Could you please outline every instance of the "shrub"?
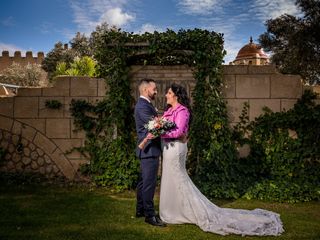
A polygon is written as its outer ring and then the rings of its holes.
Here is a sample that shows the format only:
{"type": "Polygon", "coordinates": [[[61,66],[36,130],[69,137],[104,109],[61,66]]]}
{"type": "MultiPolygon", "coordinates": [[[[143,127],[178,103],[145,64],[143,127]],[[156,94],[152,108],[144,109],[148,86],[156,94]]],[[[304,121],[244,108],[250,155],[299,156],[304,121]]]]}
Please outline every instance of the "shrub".
{"type": "Polygon", "coordinates": [[[61,42],[59,42],[55,44],[54,49],[51,50],[46,56],[42,63],[42,67],[48,74],[49,80],[51,81],[55,75],[56,67],[57,69],[57,64],[60,62],[65,62],[69,68],[70,64],[71,63],[75,56],[75,52],[65,48],[61,42]]]}
{"type": "Polygon", "coordinates": [[[23,66],[17,63],[13,63],[12,65],[5,69],[0,73],[0,82],[4,83],[17,85],[22,86],[47,86],[48,82],[46,77],[47,77],[46,73],[41,69],[41,65],[37,64],[28,64],[25,66],[23,66]]]}
{"type": "Polygon", "coordinates": [[[83,76],[94,77],[96,74],[96,62],[91,58],[87,56],[85,56],[80,58],[76,57],[72,63],[70,63],[70,67],[67,67],[67,63],[63,62],[59,62],[56,67],[55,76],[59,75],[78,76],[83,76]]]}
{"type": "Polygon", "coordinates": [[[60,101],[56,100],[46,100],[45,105],[47,108],[54,109],[60,109],[62,107],[62,103],[60,101]]]}

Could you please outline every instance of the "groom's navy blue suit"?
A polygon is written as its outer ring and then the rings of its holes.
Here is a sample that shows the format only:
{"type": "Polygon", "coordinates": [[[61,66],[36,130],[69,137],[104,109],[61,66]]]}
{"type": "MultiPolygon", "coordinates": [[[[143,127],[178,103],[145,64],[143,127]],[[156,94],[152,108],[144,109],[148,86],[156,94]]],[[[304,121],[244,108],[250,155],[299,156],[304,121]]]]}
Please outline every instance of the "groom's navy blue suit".
{"type": "MultiPolygon", "coordinates": [[[[142,150],[137,147],[136,152],[137,157],[140,159],[140,174],[137,186],[137,202],[136,211],[140,213],[144,213],[146,217],[150,217],[155,216],[154,204],[153,200],[156,186],[158,167],[159,167],[159,157],[161,153],[161,145],[160,138],[156,138],[148,141],[148,142],[142,150]]],[[[138,144],[147,136],[148,132],[144,125],[150,121],[153,117],[157,116],[156,110],[150,102],[145,99],[140,97],[135,107],[134,118],[135,116],[136,129],[138,137],[138,144]]]]}

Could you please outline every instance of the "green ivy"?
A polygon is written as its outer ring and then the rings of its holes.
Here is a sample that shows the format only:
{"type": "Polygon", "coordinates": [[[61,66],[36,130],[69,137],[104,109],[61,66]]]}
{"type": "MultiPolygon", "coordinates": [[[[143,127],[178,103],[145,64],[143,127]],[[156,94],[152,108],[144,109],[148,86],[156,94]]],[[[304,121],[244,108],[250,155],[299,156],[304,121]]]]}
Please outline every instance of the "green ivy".
{"type": "Polygon", "coordinates": [[[255,171],[256,178],[252,185],[246,192],[245,197],[249,199],[253,198],[267,200],[294,202],[316,200],[320,199],[320,131],[320,105],[315,105],[314,100],[316,95],[307,90],[293,108],[285,112],[272,112],[268,109],[265,109],[265,113],[251,122],[244,121],[242,127],[234,130],[238,131],[237,137],[237,141],[249,143],[251,148],[251,152],[247,159],[251,164],[252,169],[255,171]],[[250,132],[249,136],[243,132],[250,132]]]}
{"type": "Polygon", "coordinates": [[[52,109],[60,109],[62,107],[62,103],[60,101],[56,100],[46,100],[45,103],[45,107],[52,109]]]}
{"type": "Polygon", "coordinates": [[[134,102],[131,94],[129,73],[131,65],[188,65],[193,71],[196,83],[193,95],[193,107],[188,160],[188,171],[203,193],[209,197],[236,198],[242,196],[267,200],[287,201],[292,202],[319,199],[319,161],[320,107],[313,104],[314,95],[307,91],[292,109],[286,112],[273,113],[267,108],[265,114],[250,123],[248,116],[249,104],[246,105],[240,117],[240,122],[232,133],[229,127],[226,104],[222,97],[222,64],[225,53],[223,49],[223,35],[199,29],[149,33],[139,35],[115,29],[108,31],[93,33],[95,37],[94,57],[97,61],[97,75],[104,78],[108,87],[105,99],[94,104],[81,100],[71,102],[71,110],[76,126],[86,132],[86,139],[84,147],[77,149],[90,159],[90,164],[83,167],[82,171],[90,174],[95,182],[100,185],[113,187],[120,190],[134,187],[137,180],[139,163],[134,153],[136,142],[133,115],[134,102]],[[249,143],[251,151],[247,158],[237,158],[236,147],[249,143]],[[296,132],[296,137],[291,135],[296,132]]]}
{"type": "MultiPolygon", "coordinates": [[[[138,161],[135,156],[135,133],[133,115],[134,102],[131,95],[129,72],[130,65],[138,64],[149,65],[178,65],[185,64],[194,69],[194,76],[196,80],[195,92],[193,96],[194,102],[193,121],[190,134],[191,144],[190,170],[195,176],[205,193],[209,193],[218,187],[221,182],[213,171],[208,171],[208,168],[216,164],[222,172],[228,171],[228,167],[235,157],[235,150],[230,139],[231,134],[228,125],[225,102],[221,98],[221,67],[224,55],[222,34],[199,29],[174,31],[170,30],[161,33],[157,32],[139,35],[115,29],[99,34],[95,34],[95,51],[94,56],[98,63],[98,76],[106,79],[108,90],[104,100],[95,105],[82,101],[73,101],[71,110],[77,126],[86,131],[87,138],[85,145],[81,150],[84,154],[88,154],[91,160],[89,165],[83,170],[91,173],[98,184],[113,186],[119,188],[133,187],[138,175],[138,161]],[[212,179],[217,180],[216,185],[212,185],[212,179]],[[210,134],[204,137],[204,130],[210,134]]],[[[220,195],[228,186],[224,185],[219,190],[220,195]]]]}

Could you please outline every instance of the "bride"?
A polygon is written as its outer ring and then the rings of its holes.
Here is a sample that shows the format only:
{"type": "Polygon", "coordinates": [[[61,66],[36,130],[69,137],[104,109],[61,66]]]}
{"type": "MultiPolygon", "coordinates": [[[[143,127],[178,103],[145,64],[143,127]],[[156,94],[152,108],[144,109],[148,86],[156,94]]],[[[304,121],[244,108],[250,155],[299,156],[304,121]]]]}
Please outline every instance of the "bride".
{"type": "Polygon", "coordinates": [[[284,231],[279,214],[262,209],[248,210],[224,208],[220,208],[211,202],[201,193],[188,176],[185,166],[187,153],[187,142],[182,140],[187,135],[189,126],[190,114],[189,99],[185,88],[177,84],[172,84],[166,94],[167,103],[169,107],[165,112],[163,117],[175,122],[177,127],[173,130],[161,136],[163,143],[163,165],[160,192],[160,203],[159,210],[161,219],[165,222],[171,224],[178,224],[189,223],[198,225],[203,231],[216,233],[223,235],[231,234],[250,235],[279,235],[284,231]]]}

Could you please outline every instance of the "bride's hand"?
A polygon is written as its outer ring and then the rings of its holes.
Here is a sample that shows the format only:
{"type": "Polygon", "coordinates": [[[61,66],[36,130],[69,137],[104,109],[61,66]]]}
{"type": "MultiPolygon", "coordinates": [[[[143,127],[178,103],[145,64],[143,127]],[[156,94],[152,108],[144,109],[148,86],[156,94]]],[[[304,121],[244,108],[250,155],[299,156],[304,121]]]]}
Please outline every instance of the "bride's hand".
{"type": "Polygon", "coordinates": [[[145,139],[146,139],[150,140],[155,138],[155,136],[153,134],[149,133],[148,133],[145,139]]]}
{"type": "Polygon", "coordinates": [[[147,143],[149,141],[147,140],[151,140],[155,138],[155,136],[153,134],[149,133],[148,134],[138,146],[140,149],[143,149],[147,143]]]}
{"type": "Polygon", "coordinates": [[[180,135],[179,139],[182,143],[186,143],[188,140],[187,134],[186,136],[185,134],[181,136],[180,135]]]}
{"type": "Polygon", "coordinates": [[[145,146],[147,143],[148,139],[146,138],[144,138],[140,143],[138,146],[138,148],[142,150],[145,146]]]}

